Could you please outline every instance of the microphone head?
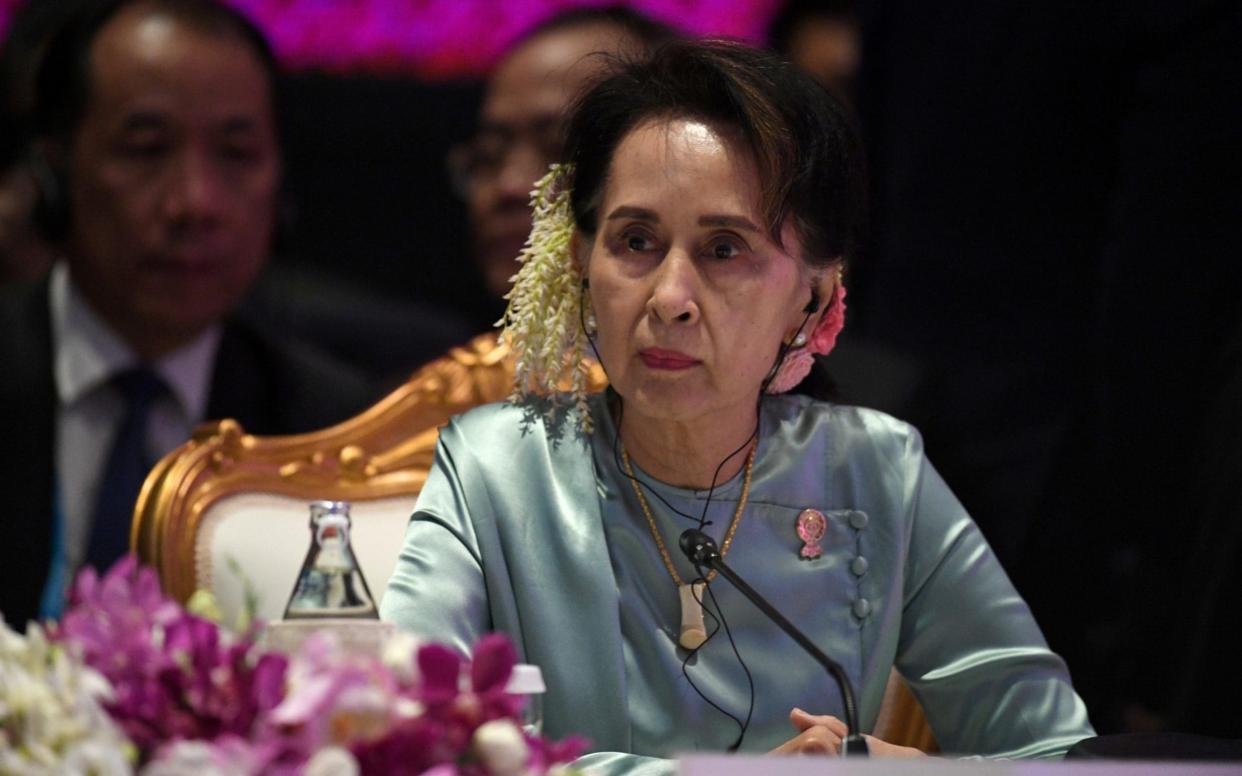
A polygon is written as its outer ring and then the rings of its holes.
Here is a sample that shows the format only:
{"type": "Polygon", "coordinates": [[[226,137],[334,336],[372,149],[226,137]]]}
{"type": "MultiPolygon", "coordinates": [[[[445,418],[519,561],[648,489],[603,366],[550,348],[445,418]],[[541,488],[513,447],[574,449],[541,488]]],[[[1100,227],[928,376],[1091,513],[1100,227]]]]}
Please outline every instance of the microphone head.
{"type": "Polygon", "coordinates": [[[699,529],[691,528],[683,532],[679,539],[679,546],[683,553],[696,567],[706,565],[709,561],[720,557],[717,545],[711,537],[699,529]]]}

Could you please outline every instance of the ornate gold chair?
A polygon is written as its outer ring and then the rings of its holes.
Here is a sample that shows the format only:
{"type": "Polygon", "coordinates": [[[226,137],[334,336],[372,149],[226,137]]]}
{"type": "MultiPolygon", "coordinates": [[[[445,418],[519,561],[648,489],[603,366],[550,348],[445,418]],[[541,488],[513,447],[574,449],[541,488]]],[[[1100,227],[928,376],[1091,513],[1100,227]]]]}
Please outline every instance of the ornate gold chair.
{"type": "MultiPolygon", "coordinates": [[[[156,569],[167,592],[183,602],[197,589],[213,591],[230,622],[243,606],[246,582],[258,593],[257,614],[267,620],[280,618],[309,544],[307,503],[320,499],[350,500],[354,525],[351,540],[373,594],[380,597],[395,564],[408,518],[432,462],[439,428],[453,415],[508,395],[514,379],[509,349],[487,333],[417,371],[409,380],[362,414],[327,429],[299,435],[272,437],[251,436],[232,419],[201,425],[192,439],[159,462],[145,482],[136,507],[131,542],[142,560],[156,569]]],[[[602,369],[592,373],[593,388],[604,385],[602,369]]]]}
{"type": "MultiPolygon", "coordinates": [[[[508,348],[486,333],[419,370],[405,383],[362,414],[326,429],[301,435],[266,437],[250,435],[233,419],[207,423],[197,429],[191,440],[161,460],[148,476],[136,506],[131,542],[142,561],[156,569],[166,592],[184,603],[199,588],[213,592],[228,623],[243,609],[248,585],[257,593],[256,614],[266,620],[280,619],[309,545],[308,503],[320,499],[346,500],[352,503],[351,542],[377,604],[387,585],[403,541],[405,527],[433,460],[439,428],[453,416],[480,404],[505,398],[513,385],[513,363],[508,348]]],[[[903,681],[894,672],[876,731],[885,740],[923,748],[931,739],[922,712],[903,681]]],[[[589,376],[592,391],[607,384],[602,370],[596,365],[589,376]]]]}
{"type": "Polygon", "coordinates": [[[873,735],[887,742],[915,748],[927,753],[937,753],[939,748],[922,708],[907,683],[895,669],[890,674],[874,729],[873,735]]]}

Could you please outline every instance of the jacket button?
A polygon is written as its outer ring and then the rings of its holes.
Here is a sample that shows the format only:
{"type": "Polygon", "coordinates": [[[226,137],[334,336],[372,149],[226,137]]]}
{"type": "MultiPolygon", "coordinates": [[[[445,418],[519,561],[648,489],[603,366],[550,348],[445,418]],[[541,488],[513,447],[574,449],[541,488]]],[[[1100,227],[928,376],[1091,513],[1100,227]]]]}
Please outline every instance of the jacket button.
{"type": "Polygon", "coordinates": [[[848,520],[850,524],[854,529],[861,530],[868,524],[868,517],[866,513],[858,511],[851,511],[848,520]]]}
{"type": "Polygon", "coordinates": [[[862,556],[858,556],[853,559],[850,565],[850,569],[855,576],[861,577],[867,572],[869,565],[867,559],[862,556]]]}
{"type": "Polygon", "coordinates": [[[864,598],[859,598],[853,602],[852,607],[853,614],[860,619],[868,617],[871,612],[871,606],[868,600],[864,598]]]}

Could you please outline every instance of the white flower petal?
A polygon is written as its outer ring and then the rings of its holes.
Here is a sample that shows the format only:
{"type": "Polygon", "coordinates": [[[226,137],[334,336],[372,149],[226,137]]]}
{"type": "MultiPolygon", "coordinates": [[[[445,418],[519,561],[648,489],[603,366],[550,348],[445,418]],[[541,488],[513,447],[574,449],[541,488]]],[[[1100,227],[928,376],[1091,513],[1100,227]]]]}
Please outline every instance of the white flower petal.
{"type": "Polygon", "coordinates": [[[493,776],[514,776],[523,772],[529,756],[528,747],[519,729],[511,720],[501,719],[485,723],[476,730],[472,742],[475,753],[493,776]]]}
{"type": "Polygon", "coordinates": [[[359,766],[353,755],[346,749],[339,747],[327,747],[320,750],[307,762],[304,772],[304,776],[357,776],[360,772],[359,766]]]}

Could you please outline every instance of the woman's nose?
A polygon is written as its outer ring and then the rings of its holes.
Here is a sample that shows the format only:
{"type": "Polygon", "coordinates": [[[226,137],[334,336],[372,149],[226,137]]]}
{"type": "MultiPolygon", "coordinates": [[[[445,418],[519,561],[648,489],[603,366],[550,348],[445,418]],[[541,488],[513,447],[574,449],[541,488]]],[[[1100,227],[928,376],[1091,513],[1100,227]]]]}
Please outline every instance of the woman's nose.
{"type": "Polygon", "coordinates": [[[698,301],[699,281],[697,269],[692,258],[678,249],[673,249],[664,257],[656,271],[655,283],[648,304],[648,310],[659,320],[666,323],[693,323],[698,321],[700,314],[698,301]]]}

